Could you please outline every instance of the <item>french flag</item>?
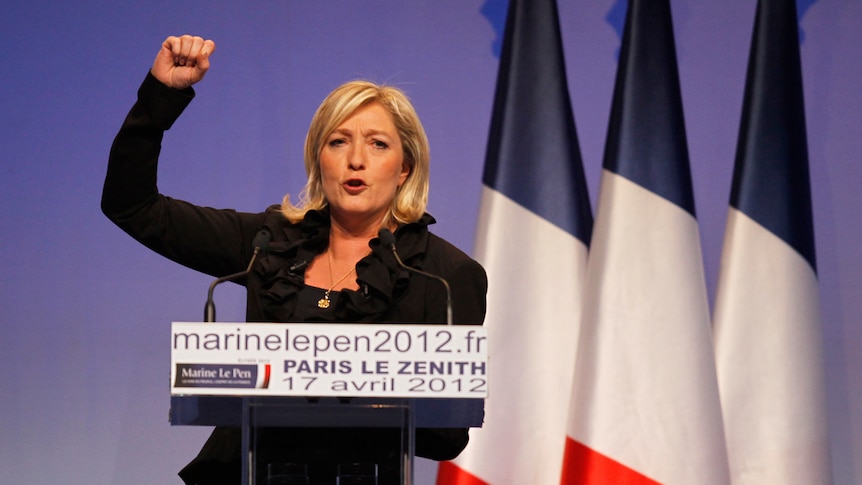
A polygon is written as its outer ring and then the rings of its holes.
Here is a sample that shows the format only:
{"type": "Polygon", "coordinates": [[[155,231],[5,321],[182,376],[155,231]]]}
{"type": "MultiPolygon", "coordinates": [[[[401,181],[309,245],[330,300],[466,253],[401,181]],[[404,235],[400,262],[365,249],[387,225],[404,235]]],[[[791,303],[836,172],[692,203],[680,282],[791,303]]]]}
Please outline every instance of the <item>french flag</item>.
{"type": "Polygon", "coordinates": [[[797,14],[795,0],[759,0],[748,66],[746,87],[714,313],[716,358],[732,478],[734,484],[794,483],[831,484],[831,465],[827,422],[817,270],[815,252],[797,14]]]}
{"type": "Polygon", "coordinates": [[[437,485],[518,484],[547,484],[559,481],[581,309],[582,282],[592,218],[566,79],[557,8],[554,0],[511,0],[508,11],[484,172],[475,256],[485,267],[489,277],[488,310],[485,322],[489,333],[489,388],[484,426],[471,431],[469,446],[455,461],[440,463],[437,485]]]}
{"type": "Polygon", "coordinates": [[[561,484],[727,484],[729,479],[706,289],[691,180],[669,0],[630,0],[624,29],[585,283],[584,305],[561,484]]]}

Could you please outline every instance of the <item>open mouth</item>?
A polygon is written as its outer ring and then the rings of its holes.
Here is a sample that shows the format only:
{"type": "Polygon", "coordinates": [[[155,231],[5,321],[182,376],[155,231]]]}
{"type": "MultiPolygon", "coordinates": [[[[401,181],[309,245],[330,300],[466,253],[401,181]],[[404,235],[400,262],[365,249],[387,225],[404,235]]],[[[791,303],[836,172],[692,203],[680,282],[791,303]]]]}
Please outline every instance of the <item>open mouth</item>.
{"type": "Polygon", "coordinates": [[[358,194],[364,191],[367,186],[362,179],[349,179],[343,183],[344,190],[351,194],[358,194]]]}

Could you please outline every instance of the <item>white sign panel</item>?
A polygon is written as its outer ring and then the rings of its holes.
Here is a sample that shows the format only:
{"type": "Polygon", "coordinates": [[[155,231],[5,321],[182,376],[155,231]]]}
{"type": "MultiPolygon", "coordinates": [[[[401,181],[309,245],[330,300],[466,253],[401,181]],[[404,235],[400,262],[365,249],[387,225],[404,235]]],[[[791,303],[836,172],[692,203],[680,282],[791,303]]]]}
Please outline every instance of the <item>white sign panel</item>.
{"type": "Polygon", "coordinates": [[[469,326],[366,324],[305,324],[173,322],[171,337],[171,395],[327,396],[348,397],[484,398],[487,394],[487,330],[480,326],[469,326]]]}

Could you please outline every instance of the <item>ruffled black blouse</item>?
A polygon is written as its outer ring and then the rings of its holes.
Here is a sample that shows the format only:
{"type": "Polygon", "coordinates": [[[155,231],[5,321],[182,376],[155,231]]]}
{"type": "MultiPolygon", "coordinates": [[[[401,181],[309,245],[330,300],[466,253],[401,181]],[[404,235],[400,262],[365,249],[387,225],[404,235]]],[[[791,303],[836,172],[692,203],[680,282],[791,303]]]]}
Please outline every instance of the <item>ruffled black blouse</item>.
{"type": "MultiPolygon", "coordinates": [[[[371,253],[356,264],[357,281],[360,287],[359,291],[343,290],[332,306],[323,312],[297,306],[302,293],[318,292],[304,284],[304,270],[315,257],[326,249],[329,239],[329,214],[324,211],[310,211],[298,226],[282,224],[275,207],[264,227],[276,233],[267,250],[256,266],[250,286],[259,284],[259,295],[249,295],[260,299],[260,320],[281,322],[304,321],[373,322],[383,321],[387,313],[397,301],[404,297],[410,277],[409,273],[398,266],[389,248],[384,247],[377,238],[370,243],[371,253]]],[[[424,248],[420,247],[421,239],[427,225],[433,222],[433,218],[426,214],[419,222],[399,228],[396,232],[399,237],[398,250],[401,257],[416,262],[424,257],[424,248]]],[[[258,315],[248,315],[249,319],[257,319],[258,315]]]]}

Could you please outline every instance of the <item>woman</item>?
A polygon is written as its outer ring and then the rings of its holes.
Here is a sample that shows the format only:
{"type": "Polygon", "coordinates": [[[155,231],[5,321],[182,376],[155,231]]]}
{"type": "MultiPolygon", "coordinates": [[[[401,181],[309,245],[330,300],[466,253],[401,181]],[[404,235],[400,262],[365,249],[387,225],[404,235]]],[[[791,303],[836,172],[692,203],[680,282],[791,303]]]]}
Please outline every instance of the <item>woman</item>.
{"type": "MultiPolygon", "coordinates": [[[[487,278],[479,264],[426,228],[435,220],[425,212],[428,189],[429,143],[407,96],[397,89],[354,80],[336,89],[323,102],[312,119],[305,145],[305,165],[308,181],[297,206],[288,201],[256,214],[201,207],[161,195],[155,182],[162,137],[195,95],[191,86],[203,79],[216,44],[198,37],[186,36],[166,38],[112,147],[102,199],[102,210],[112,221],[144,245],[177,262],[217,277],[245,270],[252,256],[254,235],[266,227],[273,239],[246,279],[248,321],[293,322],[446,323],[446,292],[438,282],[400,270],[391,251],[376,238],[380,229],[393,230],[401,259],[408,265],[447,278],[452,288],[454,321],[460,324],[483,324],[487,278]]],[[[398,479],[398,437],[392,429],[363,430],[298,428],[265,430],[260,436],[263,460],[307,463],[313,483],[332,483],[336,463],[368,461],[380,464],[381,484],[398,479]]],[[[197,457],[179,473],[188,484],[239,483],[240,434],[237,429],[217,428],[197,457]]],[[[417,431],[416,455],[439,460],[452,459],[467,445],[467,429],[421,429],[417,431]]]]}

